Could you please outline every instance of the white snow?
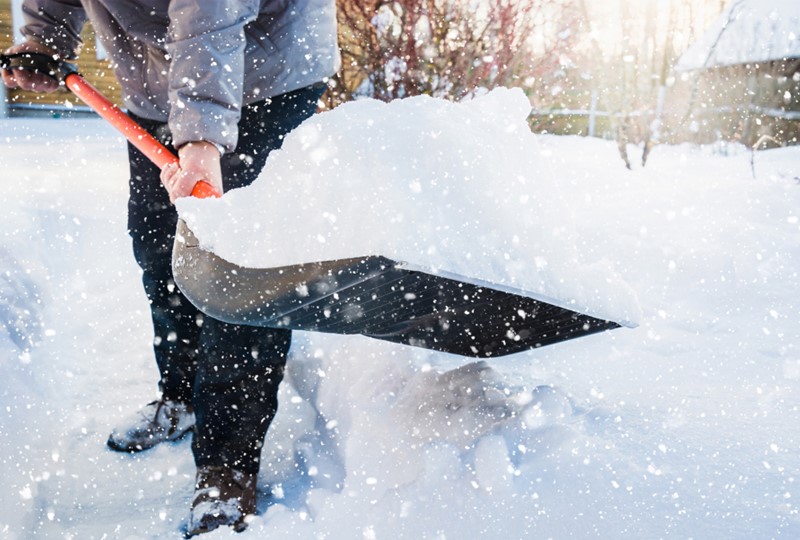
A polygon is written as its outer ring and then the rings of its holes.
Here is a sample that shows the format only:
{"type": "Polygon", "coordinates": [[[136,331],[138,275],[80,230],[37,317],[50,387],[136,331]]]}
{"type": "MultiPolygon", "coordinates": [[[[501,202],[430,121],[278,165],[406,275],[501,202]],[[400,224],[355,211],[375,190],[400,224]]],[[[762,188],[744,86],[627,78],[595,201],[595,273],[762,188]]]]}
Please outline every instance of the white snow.
{"type": "Polygon", "coordinates": [[[800,3],[796,0],[731,0],[722,14],[709,28],[700,39],[684,52],[677,65],[677,70],[692,70],[730,65],[759,63],[800,57],[800,3]]]}
{"type": "MultiPolygon", "coordinates": [[[[514,93],[497,92],[470,104],[451,105],[422,99],[388,106],[363,101],[318,117],[289,137],[256,186],[210,204],[184,204],[200,229],[225,207],[239,235],[257,240],[270,257],[334,256],[347,249],[385,248],[390,255],[481,278],[503,280],[561,295],[624,318],[636,308],[638,325],[484,363],[363,338],[296,333],[278,414],[265,443],[259,514],[240,537],[225,529],[207,538],[617,538],[800,538],[800,278],[800,147],[758,152],[753,176],[749,153],[737,147],[658,146],[644,169],[624,170],[612,142],[574,137],[529,136],[520,129],[521,106],[514,93]],[[421,227],[420,246],[436,245],[434,252],[397,243],[386,247],[382,231],[349,232],[399,207],[405,225],[421,227]],[[346,191],[367,181],[375,197],[346,191]],[[449,234],[438,236],[424,227],[450,226],[449,234]],[[319,213],[326,199],[336,225],[319,213]],[[262,197],[264,210],[256,214],[248,203],[262,197]],[[364,122],[369,116],[377,127],[370,140],[364,122]],[[420,136],[440,123],[438,138],[420,136]],[[298,242],[321,234],[326,243],[298,242]],[[481,215],[459,217],[459,207],[481,215]],[[453,204],[438,213],[443,197],[453,204]],[[326,181],[342,183],[338,194],[326,181]],[[471,251],[474,268],[462,258],[471,251]]],[[[6,492],[0,505],[0,537],[14,538],[181,538],[192,490],[193,464],[188,440],[134,456],[112,453],[103,444],[115,421],[155,396],[156,369],[151,357],[149,315],[126,233],[126,164],[123,141],[100,121],[0,120],[0,206],[0,379],[0,472],[6,492]]],[[[233,256],[251,256],[221,224],[206,240],[233,256]]]]}

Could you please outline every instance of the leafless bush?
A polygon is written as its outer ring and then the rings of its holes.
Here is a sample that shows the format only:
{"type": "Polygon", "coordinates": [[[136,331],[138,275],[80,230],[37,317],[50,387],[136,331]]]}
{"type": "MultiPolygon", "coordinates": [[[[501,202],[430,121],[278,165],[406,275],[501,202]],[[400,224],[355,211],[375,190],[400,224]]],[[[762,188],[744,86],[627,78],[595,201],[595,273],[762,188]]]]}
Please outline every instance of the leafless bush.
{"type": "Polygon", "coordinates": [[[571,27],[573,0],[340,0],[338,5],[343,59],[343,68],[333,81],[334,87],[329,96],[331,106],[358,96],[368,96],[386,101],[402,97],[424,94],[453,99],[498,86],[529,86],[557,71],[561,56],[568,49],[574,34],[571,27]]]}

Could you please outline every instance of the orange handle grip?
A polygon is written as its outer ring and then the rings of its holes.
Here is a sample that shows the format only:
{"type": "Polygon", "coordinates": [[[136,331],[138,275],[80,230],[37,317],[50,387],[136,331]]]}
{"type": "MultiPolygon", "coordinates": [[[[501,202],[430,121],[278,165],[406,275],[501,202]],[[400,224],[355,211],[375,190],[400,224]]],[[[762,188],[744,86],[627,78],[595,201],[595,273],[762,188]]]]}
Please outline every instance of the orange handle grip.
{"type": "MultiPolygon", "coordinates": [[[[161,169],[172,163],[177,163],[179,159],[157,140],[77,73],[69,73],[64,80],[67,87],[94,111],[113,126],[135,147],[161,169]]],[[[220,197],[219,193],[208,182],[200,181],[194,186],[191,195],[199,198],[220,197]]]]}
{"type": "Polygon", "coordinates": [[[216,198],[220,197],[219,193],[216,191],[212,185],[204,181],[198,181],[194,186],[191,193],[192,196],[198,198],[216,198]]]}

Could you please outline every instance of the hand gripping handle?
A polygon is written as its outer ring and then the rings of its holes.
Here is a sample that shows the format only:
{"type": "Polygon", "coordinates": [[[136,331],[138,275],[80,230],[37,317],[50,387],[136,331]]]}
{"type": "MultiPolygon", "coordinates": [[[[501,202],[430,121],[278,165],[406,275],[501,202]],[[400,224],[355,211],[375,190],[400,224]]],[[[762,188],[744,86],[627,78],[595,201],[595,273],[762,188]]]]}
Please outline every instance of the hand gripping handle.
{"type": "Polygon", "coordinates": [[[42,53],[28,52],[22,52],[20,53],[13,53],[8,55],[0,54],[0,69],[10,70],[13,69],[20,69],[27,70],[50,77],[59,82],[63,82],[66,76],[71,73],[77,73],[77,67],[73,64],[57,60],[55,56],[42,53]]]}

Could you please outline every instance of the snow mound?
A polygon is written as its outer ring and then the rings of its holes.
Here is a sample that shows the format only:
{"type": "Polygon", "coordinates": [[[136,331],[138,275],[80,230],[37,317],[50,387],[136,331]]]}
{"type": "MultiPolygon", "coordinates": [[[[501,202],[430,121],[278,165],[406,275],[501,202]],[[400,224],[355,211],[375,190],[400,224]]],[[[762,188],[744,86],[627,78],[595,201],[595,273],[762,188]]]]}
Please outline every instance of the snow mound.
{"type": "Polygon", "coordinates": [[[499,89],[460,104],[423,96],[386,103],[370,100],[352,102],[313,117],[288,136],[281,151],[272,153],[260,178],[249,187],[229,192],[221,200],[180,200],[178,210],[206,248],[229,261],[245,267],[274,267],[324,260],[380,255],[420,267],[535,293],[598,316],[627,321],[638,318],[636,297],[607,260],[587,260],[577,248],[576,217],[563,214],[573,196],[570,185],[552,168],[526,122],[531,106],[521,89],[499,89]]]}
{"type": "Polygon", "coordinates": [[[562,459],[577,438],[585,415],[560,389],[528,379],[525,386],[511,385],[501,372],[485,362],[474,362],[448,370],[416,365],[415,359],[400,355],[396,345],[336,336],[315,335],[312,342],[299,334],[289,364],[287,383],[282,387],[281,410],[266,439],[261,480],[272,497],[250,526],[254,535],[289,531],[297,538],[313,536],[319,530],[331,531],[331,538],[427,538],[447,522],[447,538],[470,538],[476,527],[485,527],[482,537],[527,538],[534,527],[526,508],[536,501],[532,497],[530,479],[543,463],[562,459]],[[287,430],[292,430],[297,467],[290,476],[278,465],[285,461],[287,430]],[[519,519],[500,518],[511,515],[519,519]]]}

